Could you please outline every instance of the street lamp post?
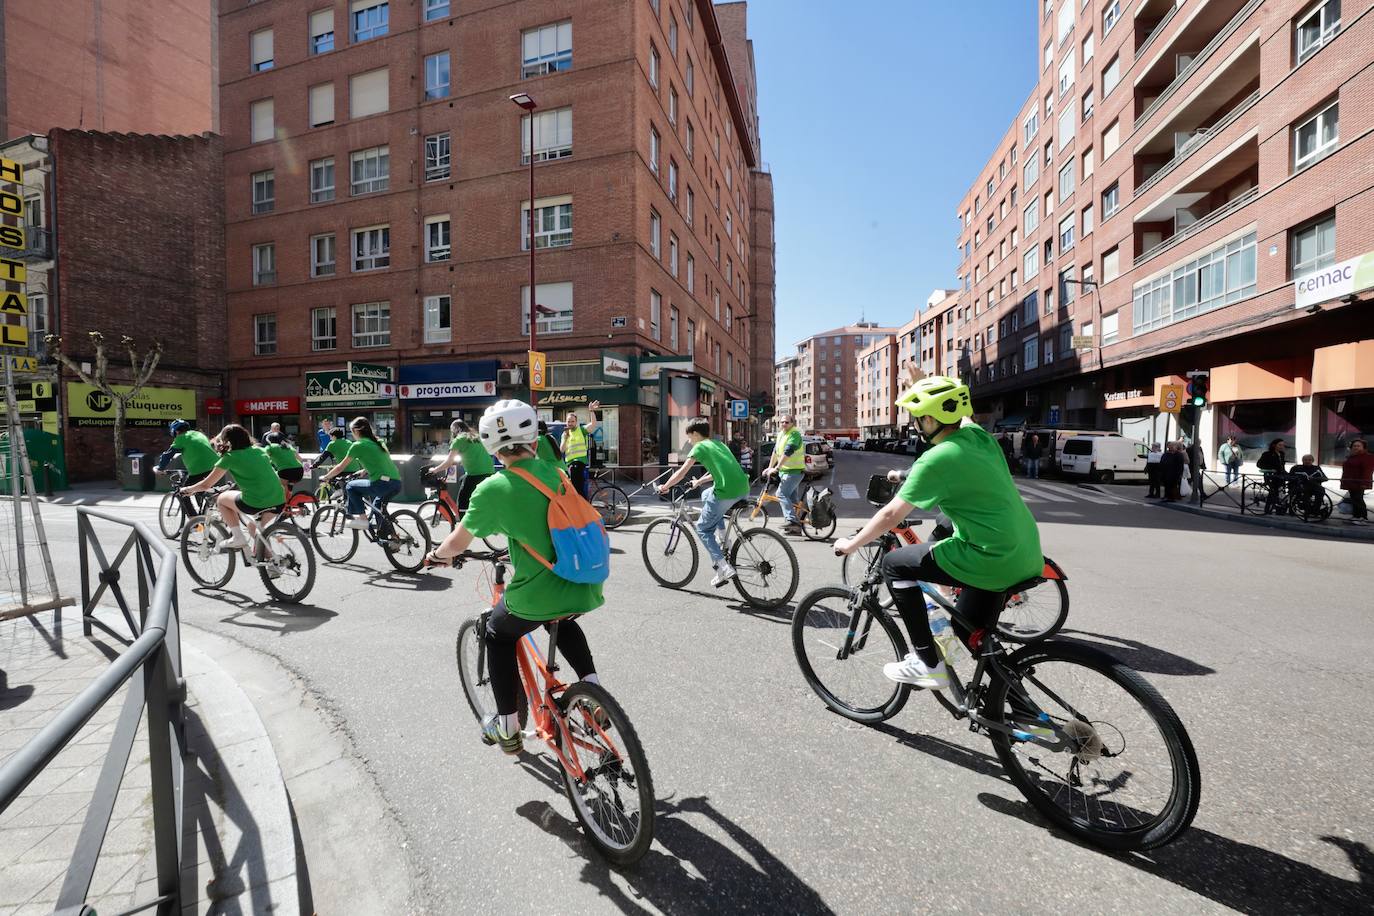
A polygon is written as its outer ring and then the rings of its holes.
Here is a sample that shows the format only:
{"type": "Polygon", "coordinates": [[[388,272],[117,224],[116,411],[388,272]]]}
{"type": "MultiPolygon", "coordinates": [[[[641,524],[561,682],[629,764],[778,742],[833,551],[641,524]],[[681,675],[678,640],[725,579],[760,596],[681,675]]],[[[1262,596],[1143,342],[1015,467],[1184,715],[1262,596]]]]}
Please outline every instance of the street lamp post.
{"type": "MultiPolygon", "coordinates": [[[[537,315],[535,273],[535,223],[534,168],[535,161],[534,120],[534,112],[537,106],[534,100],[526,93],[517,93],[509,97],[514,104],[527,113],[529,120],[529,206],[528,229],[529,259],[529,305],[528,309],[529,331],[529,351],[537,351],[537,315]]],[[[531,371],[530,376],[530,404],[533,405],[536,399],[533,376],[531,371]]],[[[527,372],[532,367],[527,365],[527,372]]],[[[549,367],[545,366],[546,373],[549,367]]]]}

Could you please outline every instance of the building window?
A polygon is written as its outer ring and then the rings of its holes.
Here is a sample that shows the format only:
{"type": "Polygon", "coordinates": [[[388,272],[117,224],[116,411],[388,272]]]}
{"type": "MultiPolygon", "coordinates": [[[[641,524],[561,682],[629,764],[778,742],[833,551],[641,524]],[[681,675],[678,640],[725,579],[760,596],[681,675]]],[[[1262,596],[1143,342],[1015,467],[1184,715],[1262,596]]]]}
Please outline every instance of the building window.
{"type": "Polygon", "coordinates": [[[317,307],[312,310],[311,316],[312,338],[312,351],[333,350],[337,348],[337,326],[336,311],[334,307],[317,307]]]}
{"type": "Polygon", "coordinates": [[[1054,340],[1053,335],[1049,335],[1043,338],[1042,346],[1043,350],[1042,354],[1043,360],[1043,364],[1048,366],[1052,363],[1054,351],[1054,340]]]}
{"type": "Polygon", "coordinates": [[[1083,152],[1081,159],[1081,173],[1083,181],[1086,183],[1088,179],[1092,177],[1095,169],[1095,156],[1093,148],[1090,147],[1083,152]]]}
{"type": "Polygon", "coordinates": [[[448,214],[425,218],[425,260],[431,263],[449,260],[451,255],[451,223],[448,214]]]}
{"type": "Polygon", "coordinates": [[[389,226],[379,226],[352,230],[353,250],[353,259],[352,268],[353,272],[361,272],[389,267],[389,226]]]}
{"type": "Polygon", "coordinates": [[[1040,170],[1040,162],[1037,156],[1031,155],[1023,166],[1023,186],[1030,188],[1038,181],[1040,170]]]}
{"type": "Polygon", "coordinates": [[[425,77],[425,99],[429,100],[449,97],[451,89],[450,66],[450,54],[445,51],[427,56],[424,61],[425,77]]]}
{"type": "MultiPolygon", "coordinates": [[[[571,246],[573,234],[573,203],[571,197],[540,199],[536,201],[535,244],[537,249],[571,246]]],[[[529,202],[522,202],[520,218],[521,232],[521,250],[529,251],[529,202]]]]}
{"type": "Polygon", "coordinates": [[[255,173],[251,176],[252,188],[252,213],[257,214],[270,212],[274,209],[275,201],[275,183],[273,170],[268,170],[255,173]]]}
{"type": "Polygon", "coordinates": [[[425,0],[424,7],[424,20],[427,22],[449,17],[450,13],[450,4],[449,0],[425,0]]]}
{"type": "Polygon", "coordinates": [[[389,107],[389,68],[381,68],[371,71],[351,76],[349,89],[350,99],[350,117],[356,119],[385,112],[389,107]]]}
{"type": "Polygon", "coordinates": [[[310,128],[334,124],[334,87],[332,82],[310,87],[308,91],[308,115],[310,128]]]}
{"type": "Polygon", "coordinates": [[[311,277],[318,277],[333,276],[336,272],[336,246],[335,237],[332,233],[314,236],[311,240],[311,277]]]}
{"type": "Polygon", "coordinates": [[[1120,18],[1120,4],[1119,0],[1109,0],[1103,11],[1103,34],[1108,34],[1120,18]]]}
{"type": "Polygon", "coordinates": [[[1254,295],[1256,288],[1256,233],[1251,234],[1221,246],[1161,276],[1137,285],[1133,289],[1132,327],[1135,334],[1154,329],[1201,314],[1254,295]]]}
{"type": "Polygon", "coordinates": [[[686,196],[684,216],[686,222],[689,227],[694,225],[694,200],[695,198],[693,189],[689,185],[686,190],[686,196]]]}
{"type": "Polygon", "coordinates": [[[1074,7],[1071,0],[1064,0],[1060,5],[1057,21],[1056,43],[1062,44],[1072,31],[1074,23],[1074,7]]]}
{"type": "Polygon", "coordinates": [[[1053,58],[1053,46],[1051,41],[1047,40],[1043,48],[1043,54],[1042,71],[1048,71],[1052,64],[1053,58]]]}
{"type": "Polygon", "coordinates": [[[274,284],[276,280],[275,261],[275,244],[259,244],[252,247],[253,263],[253,286],[261,286],[274,284]]]}
{"type": "Polygon", "coordinates": [[[1030,113],[1023,122],[1023,142],[1028,145],[1034,137],[1038,131],[1039,123],[1039,112],[1038,107],[1030,113]]]}
{"type": "Polygon", "coordinates": [[[253,102],[250,106],[250,139],[251,143],[265,142],[274,139],[275,134],[274,121],[274,100],[269,98],[253,102]]]}
{"type": "Polygon", "coordinates": [[[1058,177],[1058,191],[1060,204],[1067,201],[1075,191],[1075,162],[1071,156],[1068,161],[1061,167],[1058,177]]]}
{"type": "Polygon", "coordinates": [[[694,281],[695,267],[694,256],[689,253],[686,257],[686,288],[689,293],[694,293],[694,289],[695,285],[694,281]]]}
{"type": "Polygon", "coordinates": [[[649,166],[652,172],[656,174],[659,172],[660,136],[655,128],[651,127],[649,134],[649,166]]]}
{"type": "Polygon", "coordinates": [[[331,201],[335,199],[335,169],[333,157],[315,160],[310,163],[310,203],[316,203],[331,201]]]}
{"type": "Polygon", "coordinates": [[[1086,237],[1093,231],[1094,225],[1094,206],[1091,204],[1082,209],[1082,220],[1081,233],[1082,237],[1086,237]]]}
{"type": "Polygon", "coordinates": [[[1115,311],[1102,317],[1101,342],[1104,345],[1116,342],[1119,336],[1119,313],[1115,311]]]}
{"type": "Polygon", "coordinates": [[[668,120],[670,124],[676,125],[677,121],[678,97],[676,90],[670,85],[669,89],[668,112],[668,120]]]}
{"type": "Polygon", "coordinates": [[[424,336],[424,343],[442,343],[451,342],[452,335],[451,295],[434,295],[425,297],[423,302],[424,336]]]}
{"type": "Polygon", "coordinates": [[[660,246],[661,240],[661,219],[659,213],[655,210],[651,208],[650,213],[650,250],[653,256],[657,259],[661,259],[661,250],[660,246]]]}
{"type": "Polygon", "coordinates": [[[1119,146],[1119,119],[1114,121],[1103,131],[1102,148],[1102,157],[1104,162],[1112,155],[1119,146]]]}
{"type": "Polygon", "coordinates": [[[1094,110],[1094,96],[1093,89],[1090,87],[1083,95],[1081,101],[1081,120],[1085,122],[1092,117],[1094,110]]]}
{"type": "Polygon", "coordinates": [[[696,323],[693,319],[689,319],[687,323],[686,353],[689,357],[693,357],[695,353],[696,323]]]}
{"type": "Polygon", "coordinates": [[[570,19],[562,22],[543,26],[525,31],[522,35],[522,79],[568,70],[572,68],[572,24],[570,19]]]}
{"type": "Polygon", "coordinates": [[[1340,0],[1322,0],[1297,20],[1294,28],[1297,63],[1301,63],[1313,55],[1339,32],[1341,23],[1340,0]]]}
{"type": "Polygon", "coordinates": [[[425,181],[431,181],[449,178],[451,173],[451,140],[448,132],[427,136],[425,140],[425,181]]]}
{"type": "Polygon", "coordinates": [[[688,54],[684,74],[684,82],[686,90],[689,96],[694,95],[694,64],[690,55],[688,54]]]}
{"type": "Polygon", "coordinates": [[[332,8],[311,12],[309,19],[310,43],[310,54],[315,55],[334,50],[334,35],[333,12],[332,8]]]}
{"type": "Polygon", "coordinates": [[[1102,193],[1102,207],[1104,219],[1114,214],[1119,207],[1119,182],[1115,182],[1102,193]]]}
{"type": "Polygon", "coordinates": [[[273,32],[270,28],[254,32],[250,36],[250,64],[252,72],[258,72],[272,69],[274,63],[273,32]]]}
{"type": "Polygon", "coordinates": [[[371,302],[373,303],[353,304],[352,309],[352,346],[357,348],[389,346],[390,342],[390,309],[389,302],[371,302]]]}
{"type": "Polygon", "coordinates": [[[673,56],[676,57],[678,48],[678,24],[674,15],[670,12],[670,20],[668,30],[668,45],[673,56]]]}
{"type": "MultiPolygon", "coordinates": [[[[573,331],[573,297],[574,285],[571,281],[537,285],[536,305],[537,309],[537,329],[539,334],[564,333],[573,331]]],[[[521,287],[521,300],[522,334],[529,335],[529,285],[521,287]]]]}
{"type": "Polygon", "coordinates": [[[660,324],[661,316],[662,298],[660,293],[651,289],[650,294],[650,303],[649,316],[650,324],[649,328],[651,337],[655,340],[661,340],[661,329],[660,324]]]}
{"type": "Polygon", "coordinates": [[[1102,260],[1103,283],[1109,282],[1115,279],[1119,276],[1119,251],[1118,247],[1114,247],[1104,253],[1102,260]]]}
{"type": "Polygon", "coordinates": [[[1029,370],[1037,368],[1039,361],[1039,340],[1038,336],[1033,336],[1023,341],[1023,363],[1025,370],[1029,370]]]}
{"type": "Polygon", "coordinates": [[[1074,139],[1077,121],[1076,113],[1071,106],[1066,106],[1060,115],[1058,130],[1058,146],[1061,151],[1074,139]]]}
{"type": "Polygon", "coordinates": [[[1091,32],[1082,40],[1081,49],[1082,66],[1086,66],[1093,58],[1094,54],[1094,36],[1091,32]]]}
{"type": "MultiPolygon", "coordinates": [[[[669,163],[667,192],[670,200],[676,202],[678,197],[678,167],[676,162],[670,156],[669,163]]],[[[727,235],[729,234],[727,228],[727,235]]]]}
{"type": "Polygon", "coordinates": [[[669,272],[675,279],[678,275],[679,259],[679,245],[677,236],[670,232],[669,235],[669,272]]]}
{"type": "Polygon", "coordinates": [[[389,147],[383,146],[354,152],[350,154],[351,181],[350,188],[351,196],[386,191],[389,187],[389,147]]]}
{"type": "Polygon", "coordinates": [[[1335,263],[1336,225],[1334,213],[1329,213],[1294,230],[1291,234],[1291,276],[1295,279],[1323,268],[1335,263]]]}
{"type": "Polygon", "coordinates": [[[1023,276],[1027,282],[1037,275],[1039,270],[1039,250],[1037,246],[1032,246],[1023,254],[1023,276]]]}
{"type": "Polygon", "coordinates": [[[1075,215],[1071,213],[1059,222],[1059,241],[1060,252],[1063,253],[1072,249],[1075,243],[1075,215]]]}
{"type": "Polygon", "coordinates": [[[657,89],[659,85],[660,57],[656,48],[651,44],[649,54],[648,79],[651,86],[657,89]]]}
{"type": "Polygon", "coordinates": [[[1073,87],[1076,71],[1076,58],[1072,47],[1061,63],[1058,72],[1058,96],[1062,98],[1073,87]]]}
{"type": "Polygon", "coordinates": [[[1120,76],[1119,55],[1115,55],[1104,69],[1102,75],[1102,94],[1105,99],[1113,90],[1120,81],[1120,76]]]}
{"type": "Polygon", "coordinates": [[[260,314],[254,316],[254,355],[271,355],[277,353],[277,335],[276,314],[260,314]]]}
{"type": "Polygon", "coordinates": [[[675,307],[670,306],[669,313],[669,347],[672,352],[677,353],[679,346],[679,310],[675,307]]]}
{"type": "MultiPolygon", "coordinates": [[[[1077,283],[1073,275],[1074,271],[1072,265],[1058,272],[1058,286],[1060,292],[1062,306],[1066,307],[1073,302],[1076,296],[1077,283]]],[[[1046,305],[1046,314],[1051,314],[1053,309],[1051,297],[1047,296],[1046,305]]]]}
{"type": "Polygon", "coordinates": [[[352,41],[356,43],[388,34],[389,18],[389,6],[388,2],[370,3],[365,0],[352,0],[352,41]]]}
{"type": "Polygon", "coordinates": [[[694,156],[694,148],[695,130],[690,118],[686,123],[685,149],[688,160],[692,160],[694,156]]]}
{"type": "Polygon", "coordinates": [[[1334,102],[1294,128],[1294,170],[1298,171],[1307,167],[1328,155],[1335,149],[1339,141],[1339,102],[1334,102]]]}

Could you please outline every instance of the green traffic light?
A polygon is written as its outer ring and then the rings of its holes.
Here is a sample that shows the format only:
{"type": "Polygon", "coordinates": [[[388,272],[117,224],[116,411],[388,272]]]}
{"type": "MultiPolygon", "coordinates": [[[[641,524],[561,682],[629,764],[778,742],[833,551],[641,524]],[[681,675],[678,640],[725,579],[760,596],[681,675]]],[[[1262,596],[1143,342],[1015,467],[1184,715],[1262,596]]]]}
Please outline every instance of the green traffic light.
{"type": "Polygon", "coordinates": [[[1205,406],[1206,401],[1205,397],[1198,395],[1200,396],[1195,396],[1192,400],[1192,404],[1197,407],[1205,406]]]}

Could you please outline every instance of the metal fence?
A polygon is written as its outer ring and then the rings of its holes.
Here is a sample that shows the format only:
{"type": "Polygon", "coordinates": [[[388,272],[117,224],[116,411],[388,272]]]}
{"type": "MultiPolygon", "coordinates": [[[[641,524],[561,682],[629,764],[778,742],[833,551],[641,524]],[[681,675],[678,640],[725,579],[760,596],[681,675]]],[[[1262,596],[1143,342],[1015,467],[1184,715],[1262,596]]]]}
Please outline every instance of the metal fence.
{"type": "Polygon", "coordinates": [[[131,909],[172,915],[180,912],[179,883],[181,869],[185,740],[184,713],[186,685],[182,676],[175,553],[145,525],[85,507],[78,509],[83,631],[88,637],[96,627],[127,645],[108,667],[31,740],[0,767],[0,813],[4,812],[80,732],[87,722],[127,684],[127,693],[60,891],[56,912],[75,916],[95,913],[85,902],[145,708],[147,715],[157,896],[131,909]],[[112,562],[92,526],[93,518],[129,529],[112,562]],[[95,608],[108,592],[122,613],[132,641],[94,616],[95,608]],[[135,570],[137,595],[132,607],[121,574],[131,560],[135,570]],[[98,567],[92,579],[92,559],[98,567]]]}

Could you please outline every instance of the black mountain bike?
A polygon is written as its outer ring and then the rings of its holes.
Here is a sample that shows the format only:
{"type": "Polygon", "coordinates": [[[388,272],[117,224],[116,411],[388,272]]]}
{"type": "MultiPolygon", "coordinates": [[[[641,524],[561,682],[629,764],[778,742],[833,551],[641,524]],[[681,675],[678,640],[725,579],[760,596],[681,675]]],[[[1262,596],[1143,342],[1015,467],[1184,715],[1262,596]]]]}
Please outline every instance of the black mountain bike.
{"type": "MultiPolygon", "coordinates": [[[[971,731],[988,737],[1013,784],[1044,817],[1075,836],[1109,850],[1146,850],[1172,841],[1192,824],[1200,799],[1200,771],[1194,747],[1176,712],[1141,675],[1100,650],[1078,643],[1049,638],[1014,650],[1005,646],[997,630],[976,628],[951,611],[953,621],[964,629],[973,658],[961,657],[963,645],[951,634],[935,636],[949,673],[949,688],[930,692],[955,719],[967,719],[971,731]]],[[[881,552],[874,552],[862,581],[854,588],[820,588],[805,596],[792,621],[793,650],[806,682],[830,709],[856,722],[877,723],[901,711],[914,688],[885,679],[881,666],[905,657],[909,647],[894,620],[879,604],[881,552]]],[[[1005,591],[1008,596],[1040,583],[1030,579],[1005,591]]]]}
{"type": "Polygon", "coordinates": [[[425,555],[432,546],[429,528],[416,512],[406,509],[388,510],[383,502],[367,497],[363,499],[367,512],[368,526],[365,530],[347,526],[348,515],[345,506],[326,493],[311,521],[310,537],[315,549],[328,563],[344,563],[352,557],[358,548],[360,531],[371,541],[382,546],[387,559],[399,571],[415,573],[422,567],[425,555]]]}

